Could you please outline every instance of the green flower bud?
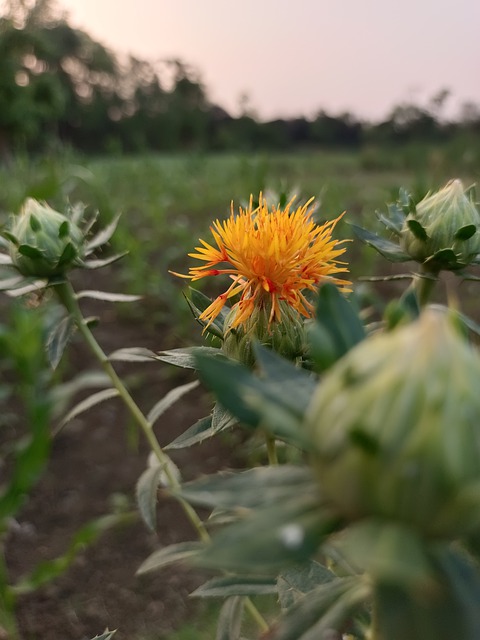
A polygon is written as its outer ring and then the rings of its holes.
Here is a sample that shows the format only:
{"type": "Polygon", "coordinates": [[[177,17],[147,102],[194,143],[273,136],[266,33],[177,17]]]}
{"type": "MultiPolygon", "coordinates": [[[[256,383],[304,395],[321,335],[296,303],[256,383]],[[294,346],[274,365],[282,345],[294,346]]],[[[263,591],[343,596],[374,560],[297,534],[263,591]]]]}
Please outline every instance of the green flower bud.
{"type": "Polygon", "coordinates": [[[45,203],[41,203],[31,198],[26,200],[18,216],[14,218],[12,226],[7,236],[10,241],[10,256],[14,265],[22,275],[43,278],[62,275],[73,266],[79,263],[83,253],[84,235],[78,226],[62,214],[54,210],[45,203]]]}
{"type": "Polygon", "coordinates": [[[418,321],[385,334],[378,334],[360,343],[335,365],[320,384],[307,413],[307,423],[313,445],[313,464],[320,480],[322,491],[344,517],[351,521],[370,516],[390,518],[406,523],[427,535],[457,537],[480,526],[480,399],[478,384],[480,377],[480,356],[460,334],[448,315],[428,309],[418,321]]]}
{"type": "Polygon", "coordinates": [[[253,343],[256,342],[268,347],[288,360],[294,361],[305,354],[305,339],[304,322],[300,315],[286,303],[280,301],[281,313],[281,320],[269,322],[269,309],[263,305],[257,305],[246,321],[232,329],[231,326],[235,319],[238,310],[235,305],[226,318],[224,324],[224,333],[223,352],[229,357],[239,361],[252,368],[256,360],[253,350],[253,343]]]}
{"type": "Polygon", "coordinates": [[[442,269],[453,270],[467,266],[480,252],[480,214],[471,200],[465,193],[460,180],[451,180],[443,189],[426,197],[417,204],[415,210],[409,213],[405,220],[401,234],[401,248],[415,260],[422,263],[434,273],[442,269]]]}

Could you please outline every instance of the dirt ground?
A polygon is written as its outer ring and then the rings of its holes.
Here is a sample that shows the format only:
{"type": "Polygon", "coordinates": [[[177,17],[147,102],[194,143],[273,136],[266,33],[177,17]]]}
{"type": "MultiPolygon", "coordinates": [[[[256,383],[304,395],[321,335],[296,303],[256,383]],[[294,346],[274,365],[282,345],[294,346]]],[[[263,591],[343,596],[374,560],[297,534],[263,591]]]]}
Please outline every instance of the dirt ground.
{"type": "MultiPolygon", "coordinates": [[[[135,572],[143,560],[162,545],[197,538],[175,501],[164,496],[158,504],[158,533],[151,533],[140,520],[109,531],[77,557],[65,574],[31,595],[20,597],[18,605],[18,618],[22,640],[87,640],[109,628],[118,630],[115,638],[119,640],[167,639],[169,633],[195,614],[196,603],[187,596],[202,581],[202,576],[183,566],[176,565],[159,572],[137,577],[135,572]]],[[[65,427],[55,439],[48,468],[16,520],[8,538],[7,559],[10,575],[15,580],[39,562],[64,554],[75,531],[94,518],[111,511],[112,496],[122,494],[134,505],[135,485],[146,464],[148,449],[140,434],[137,444],[132,443],[132,431],[120,402],[115,398],[80,416],[65,427]]],[[[142,346],[157,350],[174,346],[164,327],[144,327],[126,317],[117,316],[109,304],[96,303],[86,313],[97,313],[104,319],[95,333],[107,353],[123,346],[142,346]]],[[[120,365],[121,374],[137,376],[133,394],[141,407],[148,410],[156,400],[177,384],[194,379],[194,373],[180,370],[173,376],[170,365],[159,364],[120,365]]],[[[232,458],[230,445],[218,440],[213,440],[190,449],[180,450],[172,456],[186,479],[229,466],[232,458]]],[[[210,411],[210,402],[204,390],[198,389],[169,411],[155,428],[160,442],[166,444],[210,411]]],[[[78,371],[92,366],[90,355],[77,339],[69,350],[70,365],[78,371]]]]}

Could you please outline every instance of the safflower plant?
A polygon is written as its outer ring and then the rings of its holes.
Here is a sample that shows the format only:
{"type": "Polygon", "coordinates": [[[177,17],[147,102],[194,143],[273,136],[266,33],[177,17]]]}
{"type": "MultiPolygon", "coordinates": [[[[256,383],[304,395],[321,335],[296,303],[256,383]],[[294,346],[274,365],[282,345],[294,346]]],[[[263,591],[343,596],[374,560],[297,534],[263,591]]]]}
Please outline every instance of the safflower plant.
{"type": "MultiPolygon", "coordinates": [[[[12,274],[3,280],[3,289],[23,293],[43,286],[51,289],[65,309],[65,326],[48,340],[52,363],[57,364],[74,325],[97,357],[112,385],[71,410],[65,420],[109,397],[118,396],[146,436],[153,453],[137,485],[138,506],[147,526],[154,529],[158,487],[176,497],[198,533],[198,540],[162,547],[143,562],[138,573],[155,571],[181,560],[217,573],[193,593],[195,597],[223,599],[216,638],[235,640],[248,637],[275,640],[311,640],[319,638],[358,640],[477,640],[480,627],[480,400],[476,387],[480,374],[480,357],[474,339],[479,327],[456,308],[429,303],[442,271],[450,271],[460,278],[475,278],[465,271],[480,260],[480,214],[458,179],[417,202],[402,189],[399,201],[377,216],[399,243],[354,226],[355,235],[393,261],[413,263],[409,288],[374,323],[367,320],[345,259],[347,245],[333,236],[340,216],[321,224],[315,221],[313,201],[270,203],[263,195],[211,227],[212,241],[202,240],[190,257],[200,262],[179,276],[195,281],[207,277],[226,279],[228,286],[213,301],[192,287],[187,300],[210,345],[156,352],[141,348],[120,349],[107,357],[96,341],[68,277],[70,268],[88,266],[91,252],[109,239],[117,221],[89,240],[89,228],[80,233],[80,216],[43,223],[43,215],[52,217],[46,205],[26,204],[35,220],[6,230],[3,266],[12,274]],[[152,426],[174,402],[181,399],[196,383],[176,387],[144,416],[114,369],[115,361],[167,363],[196,370],[217,401],[212,411],[163,449],[156,439],[152,426]],[[236,426],[265,438],[265,464],[234,471],[227,470],[184,483],[168,451],[194,445],[236,426]],[[261,595],[276,599],[279,615],[261,612],[261,595]],[[244,616],[252,618],[258,631],[244,631],[244,616]],[[196,507],[209,508],[210,517],[202,521],[196,507]]],[[[123,301],[126,296],[86,292],[95,297],[123,301]]]]}

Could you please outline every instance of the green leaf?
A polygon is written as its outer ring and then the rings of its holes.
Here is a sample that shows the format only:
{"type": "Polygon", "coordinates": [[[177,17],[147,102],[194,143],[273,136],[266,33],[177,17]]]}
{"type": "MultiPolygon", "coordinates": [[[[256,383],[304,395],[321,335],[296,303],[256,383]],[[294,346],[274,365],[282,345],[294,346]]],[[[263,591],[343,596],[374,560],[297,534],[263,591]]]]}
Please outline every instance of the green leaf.
{"type": "Polygon", "coordinates": [[[334,573],[318,562],[311,560],[306,564],[290,568],[280,574],[277,579],[277,586],[280,606],[284,610],[289,608],[303,597],[308,592],[319,586],[332,581],[336,577],[334,573]]]}
{"type": "Polygon", "coordinates": [[[25,278],[19,275],[6,279],[0,281],[0,291],[7,291],[11,289],[15,289],[26,282],[25,278]]]}
{"type": "Polygon", "coordinates": [[[116,262],[127,255],[128,255],[128,251],[126,251],[106,258],[100,259],[96,259],[86,260],[82,262],[82,266],[87,269],[93,270],[101,268],[107,266],[116,262]]]}
{"type": "Polygon", "coordinates": [[[113,388],[109,388],[98,392],[81,401],[72,409],[68,413],[61,422],[61,426],[63,426],[77,416],[84,412],[105,401],[118,396],[119,394],[118,390],[113,388]]]}
{"type": "Polygon", "coordinates": [[[350,564],[369,574],[375,580],[412,585],[419,589],[432,587],[432,565],[428,556],[426,543],[411,529],[398,523],[372,519],[360,521],[345,530],[337,545],[341,552],[350,564]]]}
{"type": "Polygon", "coordinates": [[[18,247],[20,243],[19,244],[19,240],[9,231],[4,229],[1,232],[2,236],[12,243],[16,246],[18,247]]]}
{"type": "Polygon", "coordinates": [[[96,541],[101,534],[115,526],[132,520],[131,514],[110,514],[96,519],[83,526],[80,530],[76,532],[65,554],[52,560],[42,561],[27,576],[23,576],[12,588],[13,592],[18,595],[22,595],[34,592],[40,587],[56,578],[64,573],[72,563],[78,554],[84,550],[86,546],[90,545],[96,541]]]}
{"type": "Polygon", "coordinates": [[[158,352],[155,357],[156,359],[179,367],[191,369],[196,369],[197,367],[196,357],[199,355],[209,356],[213,358],[219,357],[225,359],[222,350],[218,348],[201,346],[195,346],[193,347],[181,348],[158,352]]]}
{"type": "MultiPolygon", "coordinates": [[[[37,280],[25,285],[25,286],[13,288],[8,290],[6,290],[6,294],[11,297],[19,297],[26,294],[31,293],[38,291],[47,287],[47,280],[37,280]]],[[[24,282],[29,282],[29,280],[25,278],[24,282]]]]}
{"type": "Polygon", "coordinates": [[[428,235],[425,229],[421,223],[415,219],[411,218],[412,219],[407,219],[407,225],[410,230],[415,237],[419,240],[425,242],[428,240],[428,235]]]}
{"type": "Polygon", "coordinates": [[[432,558],[435,565],[435,582],[431,588],[426,590],[409,589],[404,585],[393,582],[376,584],[375,599],[377,606],[377,622],[380,636],[392,640],[410,640],[415,637],[424,640],[451,640],[455,638],[463,640],[478,640],[478,631],[480,627],[480,577],[477,565],[472,563],[465,554],[443,546],[432,558]],[[422,598],[417,596],[422,592],[422,598]]]}
{"type": "Polygon", "coordinates": [[[4,265],[9,266],[13,264],[12,261],[11,257],[9,255],[2,253],[0,253],[0,265],[4,265]]]}
{"type": "MultiPolygon", "coordinates": [[[[367,581],[363,581],[361,576],[335,578],[309,592],[291,607],[275,628],[272,634],[272,640],[317,640],[325,637],[328,632],[337,631],[340,637],[351,629],[353,625],[353,616],[364,604],[370,594],[370,587],[367,581]]],[[[410,640],[417,636],[411,636],[410,640]]],[[[384,636],[390,640],[389,636],[384,636]]]]}
{"type": "Polygon", "coordinates": [[[193,597],[224,597],[239,596],[262,595],[275,594],[277,590],[275,578],[252,576],[245,577],[239,576],[227,576],[225,577],[213,578],[190,594],[193,597]]]}
{"type": "Polygon", "coordinates": [[[58,323],[50,333],[47,339],[46,346],[48,359],[52,368],[56,369],[61,359],[67,344],[75,330],[75,324],[73,320],[70,316],[66,316],[58,323]]]}
{"type": "Polygon", "coordinates": [[[59,259],[57,263],[57,267],[61,267],[65,265],[71,264],[74,261],[78,254],[76,247],[70,242],[65,246],[59,259]]]}
{"type": "Polygon", "coordinates": [[[116,632],[116,630],[110,631],[107,629],[103,634],[99,636],[95,636],[92,640],[111,640],[111,639],[116,632]]]}
{"type": "Polygon", "coordinates": [[[465,241],[471,238],[476,232],[477,228],[475,224],[471,224],[461,227],[455,234],[455,239],[465,241]]]}
{"type": "MultiPolygon", "coordinates": [[[[260,424],[269,429],[274,436],[301,447],[305,446],[305,435],[301,427],[306,405],[291,393],[290,382],[286,380],[284,384],[275,380],[271,381],[267,378],[261,378],[254,376],[248,368],[235,361],[224,358],[212,358],[199,353],[196,359],[201,380],[212,390],[221,404],[247,426],[256,427],[260,424]]],[[[299,371],[298,375],[300,379],[304,374],[299,371]]],[[[309,387],[304,390],[309,392],[309,387]]]]}
{"type": "Polygon", "coordinates": [[[43,259],[44,255],[44,252],[37,248],[27,244],[23,244],[18,247],[18,251],[20,254],[35,260],[43,259]]]}
{"type": "Polygon", "coordinates": [[[240,640],[241,627],[244,609],[244,598],[236,596],[227,599],[220,611],[215,640],[240,640]]]}
{"type": "MultiPolygon", "coordinates": [[[[187,302],[195,318],[198,320],[201,314],[212,302],[212,300],[199,291],[193,288],[189,288],[190,297],[186,296],[187,302]]],[[[205,331],[223,340],[223,331],[225,319],[230,309],[228,308],[222,308],[217,317],[207,327],[205,323],[199,320],[200,324],[205,327],[205,331]]]]}
{"type": "Polygon", "coordinates": [[[142,296],[117,293],[105,292],[93,290],[85,290],[80,292],[76,294],[77,299],[86,298],[95,299],[110,302],[134,302],[140,300],[142,296]]]}
{"type": "Polygon", "coordinates": [[[136,491],[136,498],[140,513],[147,526],[151,531],[155,531],[156,527],[156,516],[157,492],[163,470],[163,466],[160,465],[145,469],[137,482],[136,491]]]}
{"type": "Polygon", "coordinates": [[[315,553],[323,541],[338,525],[338,518],[321,502],[317,491],[315,495],[301,494],[290,500],[264,509],[252,511],[242,520],[226,527],[213,537],[211,543],[195,560],[201,566],[229,571],[236,571],[240,573],[276,576],[279,571],[290,565],[305,562],[315,553]]]}
{"type": "Polygon", "coordinates": [[[190,427],[182,434],[175,439],[165,447],[166,450],[175,449],[180,449],[188,447],[201,442],[215,435],[215,432],[212,427],[212,416],[208,416],[199,420],[190,427]]]}
{"type": "Polygon", "coordinates": [[[165,449],[179,449],[188,447],[197,444],[222,432],[232,427],[239,421],[227,411],[223,407],[217,403],[214,407],[212,415],[206,417],[199,420],[190,427],[183,433],[165,447],[165,449]]]}
{"type": "Polygon", "coordinates": [[[173,563],[191,559],[199,553],[204,547],[203,543],[196,541],[190,541],[173,544],[156,551],[152,554],[141,564],[136,573],[139,575],[152,571],[160,569],[173,563]]]}
{"type": "Polygon", "coordinates": [[[70,227],[68,220],[66,220],[60,225],[58,235],[60,239],[67,237],[68,237],[69,233],[70,227]]]}
{"type": "Polygon", "coordinates": [[[230,509],[255,509],[281,503],[287,500],[295,501],[296,497],[308,493],[315,494],[317,488],[316,481],[311,470],[308,467],[288,465],[266,467],[258,467],[244,471],[223,471],[183,484],[179,494],[189,502],[203,507],[230,509]]]}
{"type": "Polygon", "coordinates": [[[105,244],[110,240],[114,233],[117,227],[121,214],[117,214],[111,222],[88,242],[86,246],[86,250],[87,254],[89,254],[99,247],[105,244]]]}
{"type": "Polygon", "coordinates": [[[29,225],[31,229],[35,232],[41,230],[41,225],[37,217],[32,214],[31,213],[29,220],[29,225]]]}
{"type": "Polygon", "coordinates": [[[179,386],[171,390],[153,406],[147,416],[148,421],[152,426],[159,417],[188,392],[197,387],[199,383],[197,380],[189,383],[179,386]]]}
{"type": "Polygon", "coordinates": [[[393,231],[396,235],[400,235],[402,231],[405,219],[405,213],[401,207],[396,203],[391,203],[387,205],[388,211],[388,215],[377,211],[376,214],[378,218],[389,230],[393,231]]]}
{"type": "Polygon", "coordinates": [[[425,260],[425,264],[432,263],[447,267],[452,266],[460,265],[457,255],[452,249],[448,248],[444,249],[441,249],[425,260]]]}
{"type": "Polygon", "coordinates": [[[354,308],[340,291],[334,285],[327,283],[321,287],[317,301],[316,321],[308,328],[308,337],[310,344],[312,357],[319,370],[324,370],[330,366],[366,337],[365,329],[357,313],[354,308]]]}
{"type": "Polygon", "coordinates": [[[379,253],[392,262],[401,262],[410,261],[411,257],[401,250],[400,246],[377,235],[357,225],[350,223],[351,226],[356,236],[364,243],[376,249],[379,253]]]}
{"type": "Polygon", "coordinates": [[[136,362],[147,362],[158,359],[157,354],[151,350],[141,347],[132,347],[130,348],[122,348],[111,353],[107,358],[111,361],[136,362]]]}

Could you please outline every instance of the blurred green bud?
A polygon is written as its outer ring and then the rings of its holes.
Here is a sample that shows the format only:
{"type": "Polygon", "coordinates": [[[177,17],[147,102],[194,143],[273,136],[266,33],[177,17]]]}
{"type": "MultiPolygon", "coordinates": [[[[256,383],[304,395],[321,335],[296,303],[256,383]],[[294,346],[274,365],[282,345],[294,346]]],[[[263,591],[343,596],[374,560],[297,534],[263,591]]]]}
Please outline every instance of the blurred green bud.
{"type": "Polygon", "coordinates": [[[427,196],[417,204],[414,210],[409,213],[404,222],[400,238],[401,247],[412,259],[422,263],[432,272],[437,272],[442,269],[455,270],[470,264],[480,251],[480,214],[471,200],[465,193],[462,183],[459,179],[450,181],[442,190],[427,196]]]}
{"type": "Polygon", "coordinates": [[[313,445],[313,464],[321,484],[321,490],[344,517],[351,521],[366,517],[388,518],[402,522],[429,536],[456,537],[480,527],[480,395],[477,390],[480,377],[480,356],[455,326],[452,317],[438,311],[428,310],[417,321],[385,334],[378,334],[360,343],[335,364],[318,387],[307,413],[307,422],[313,445]]]}
{"type": "Polygon", "coordinates": [[[84,245],[84,235],[78,226],[62,214],[54,210],[45,203],[29,198],[24,204],[18,216],[14,218],[10,231],[4,235],[10,240],[9,251],[13,264],[22,275],[43,278],[62,275],[75,265],[80,263],[82,257],[84,245]]]}
{"type": "Polygon", "coordinates": [[[303,356],[305,352],[305,337],[304,322],[301,316],[285,302],[280,301],[281,320],[269,322],[269,309],[265,306],[256,306],[248,319],[232,329],[231,326],[235,319],[238,310],[235,305],[225,319],[224,326],[224,333],[223,350],[226,356],[236,360],[250,367],[255,364],[255,356],[253,350],[253,343],[257,342],[271,349],[288,360],[293,361],[303,356]]]}

